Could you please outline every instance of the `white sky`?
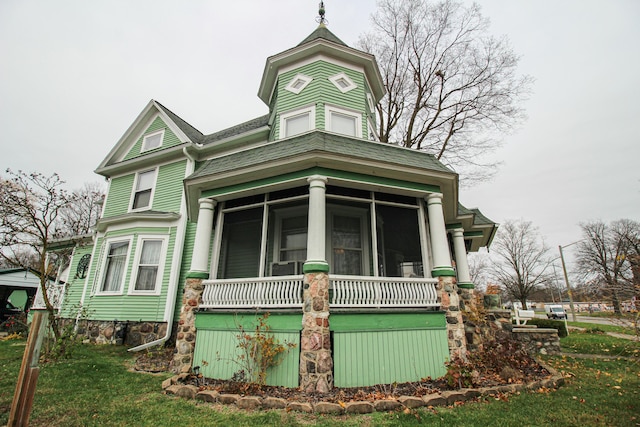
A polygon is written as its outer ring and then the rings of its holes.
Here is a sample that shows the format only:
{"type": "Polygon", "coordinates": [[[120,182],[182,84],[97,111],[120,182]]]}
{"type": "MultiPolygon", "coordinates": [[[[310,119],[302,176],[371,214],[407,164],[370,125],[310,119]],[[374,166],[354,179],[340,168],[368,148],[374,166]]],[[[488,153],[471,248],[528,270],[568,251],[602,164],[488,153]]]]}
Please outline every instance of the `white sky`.
{"type": "MultiPolygon", "coordinates": [[[[316,28],[317,0],[282,0],[190,1],[128,0],[94,1],[0,0],[0,127],[2,131],[0,174],[7,168],[60,174],[71,189],[102,179],[92,173],[151,98],[159,101],[205,134],[266,114],[267,108],[256,96],[266,58],[298,44],[316,28]]],[[[638,165],[640,130],[640,2],[636,0],[481,0],[484,15],[491,19],[493,33],[508,36],[515,51],[522,56],[520,72],[535,77],[534,93],[526,105],[529,119],[515,134],[505,136],[504,145],[494,156],[505,163],[494,180],[461,191],[461,202],[468,207],[478,207],[495,222],[523,218],[536,224],[550,246],[565,245],[580,239],[579,222],[594,219],[610,220],[625,218],[640,220],[640,169],[638,165]]],[[[375,0],[325,1],[330,30],[352,47],[369,25],[369,15],[375,10],[375,0]]]]}

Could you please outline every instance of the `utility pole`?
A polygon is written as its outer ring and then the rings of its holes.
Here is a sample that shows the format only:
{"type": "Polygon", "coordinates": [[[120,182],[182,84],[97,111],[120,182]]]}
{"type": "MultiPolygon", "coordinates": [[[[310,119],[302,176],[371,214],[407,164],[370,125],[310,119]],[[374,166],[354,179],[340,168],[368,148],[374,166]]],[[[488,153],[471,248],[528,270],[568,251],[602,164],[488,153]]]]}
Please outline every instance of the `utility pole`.
{"type": "MultiPolygon", "coordinates": [[[[563,247],[559,244],[559,250],[565,281],[567,288],[568,295],[570,303],[570,308],[572,316],[572,321],[575,322],[577,321],[574,307],[572,291],[568,278],[565,261],[563,254],[563,247]]],[[[579,242],[580,241],[574,242],[569,244],[564,246],[565,247],[567,247],[579,242]]]]}

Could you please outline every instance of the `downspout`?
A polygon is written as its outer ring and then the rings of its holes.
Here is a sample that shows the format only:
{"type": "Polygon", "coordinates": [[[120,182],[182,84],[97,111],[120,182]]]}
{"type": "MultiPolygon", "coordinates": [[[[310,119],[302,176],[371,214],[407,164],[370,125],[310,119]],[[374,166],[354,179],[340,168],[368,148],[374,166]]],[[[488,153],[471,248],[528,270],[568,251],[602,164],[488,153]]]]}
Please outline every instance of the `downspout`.
{"type": "MultiPolygon", "coordinates": [[[[171,336],[177,296],[178,283],[180,276],[180,270],[179,266],[181,265],[185,239],[186,237],[187,217],[186,190],[183,194],[180,211],[181,216],[176,239],[175,248],[172,261],[173,268],[167,293],[167,301],[165,307],[164,319],[167,324],[166,332],[164,336],[156,340],[129,349],[130,352],[136,352],[158,345],[164,344],[171,336]]],[[[196,157],[187,151],[189,147],[183,147],[183,153],[188,160],[185,172],[185,178],[193,173],[195,169],[196,157]]]]}

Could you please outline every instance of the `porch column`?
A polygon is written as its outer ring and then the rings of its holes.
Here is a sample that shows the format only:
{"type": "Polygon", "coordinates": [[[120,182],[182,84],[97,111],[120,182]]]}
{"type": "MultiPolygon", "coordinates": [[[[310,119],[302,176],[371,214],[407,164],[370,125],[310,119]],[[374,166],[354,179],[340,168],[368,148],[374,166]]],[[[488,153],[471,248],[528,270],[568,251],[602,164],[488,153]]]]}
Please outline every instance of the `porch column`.
{"type": "Polygon", "coordinates": [[[442,204],[443,195],[440,193],[432,193],[427,198],[428,219],[434,265],[432,271],[433,277],[447,276],[451,277],[455,277],[455,272],[451,265],[444,215],[442,204]]]}
{"type": "Polygon", "coordinates": [[[451,231],[454,248],[457,274],[457,284],[459,288],[473,289],[474,285],[471,281],[466,249],[464,241],[464,230],[459,228],[451,230],[451,231]]]}
{"type": "Polygon", "coordinates": [[[216,205],[216,201],[211,199],[199,199],[199,211],[193,252],[190,270],[187,275],[187,278],[205,279],[209,279],[209,263],[210,245],[213,227],[214,211],[216,205]]]}
{"type": "Polygon", "coordinates": [[[315,175],[308,178],[309,186],[309,201],[307,259],[303,267],[304,276],[303,293],[303,309],[301,347],[299,372],[301,389],[306,392],[326,393],[333,388],[333,366],[329,326],[329,266],[325,258],[325,216],[325,185],[328,178],[321,176],[315,175]]]}

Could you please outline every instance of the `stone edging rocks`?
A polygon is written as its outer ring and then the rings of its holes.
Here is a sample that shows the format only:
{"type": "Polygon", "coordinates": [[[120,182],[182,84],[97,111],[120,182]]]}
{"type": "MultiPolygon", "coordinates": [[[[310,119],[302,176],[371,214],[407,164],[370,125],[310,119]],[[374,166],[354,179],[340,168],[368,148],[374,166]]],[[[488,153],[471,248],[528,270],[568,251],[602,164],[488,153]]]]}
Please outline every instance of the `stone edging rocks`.
{"type": "Polygon", "coordinates": [[[544,366],[551,373],[551,377],[525,384],[512,384],[474,389],[464,389],[428,394],[421,397],[413,396],[401,396],[395,399],[389,399],[370,401],[355,401],[342,404],[320,401],[315,403],[290,401],[281,398],[250,396],[243,396],[236,394],[226,394],[211,390],[198,391],[196,386],[184,382],[190,379],[190,374],[180,374],[167,379],[162,383],[163,393],[184,398],[201,400],[207,402],[225,404],[235,404],[239,409],[250,410],[258,410],[283,409],[308,413],[327,414],[362,414],[374,412],[385,412],[407,408],[411,409],[423,407],[452,405],[456,402],[464,402],[479,397],[530,390],[536,390],[542,387],[547,388],[557,388],[565,383],[562,375],[552,368],[544,366]]]}

